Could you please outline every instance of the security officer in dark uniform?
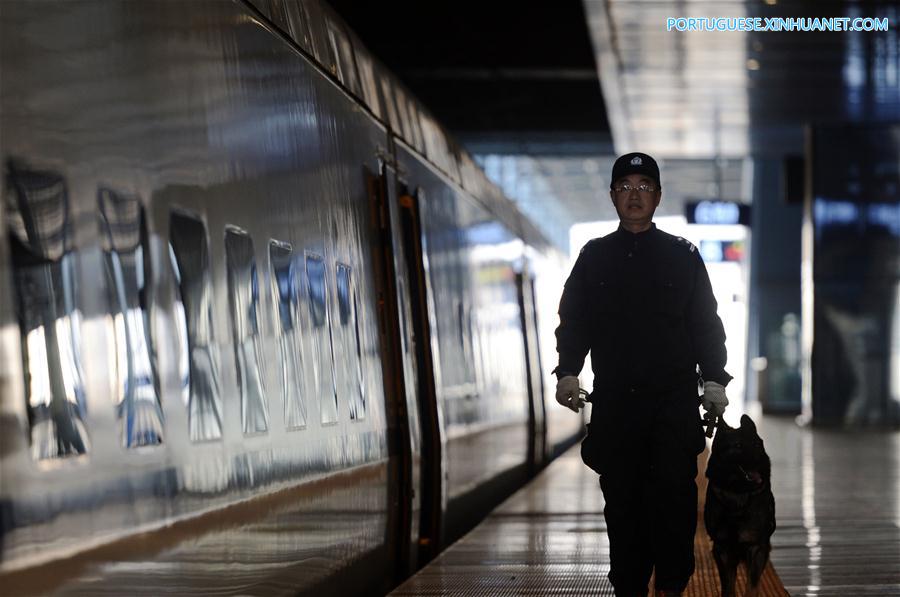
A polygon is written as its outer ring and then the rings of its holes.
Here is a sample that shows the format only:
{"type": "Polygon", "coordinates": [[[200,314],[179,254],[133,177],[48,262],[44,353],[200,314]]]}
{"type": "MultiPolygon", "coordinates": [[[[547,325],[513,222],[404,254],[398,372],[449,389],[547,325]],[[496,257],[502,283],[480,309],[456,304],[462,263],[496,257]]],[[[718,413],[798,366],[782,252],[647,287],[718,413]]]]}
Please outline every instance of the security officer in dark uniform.
{"type": "Polygon", "coordinates": [[[560,324],[556,331],[559,356],[557,401],[577,412],[582,405],[577,377],[590,350],[594,376],[593,406],[588,436],[581,449],[584,460],[600,475],[610,547],[611,569],[609,576],[618,596],[647,595],[648,583],[654,568],[657,595],[678,595],[684,590],[694,570],[693,545],[697,514],[697,456],[706,445],[698,409],[698,379],[704,380],[703,406],[713,415],[721,415],[727,403],[724,387],[732,378],[724,369],[726,361],[725,336],[706,269],[694,244],[656,229],[651,219],[662,197],[659,170],[654,158],[642,153],[629,153],[618,158],[613,166],[610,196],[620,217],[620,228],[607,236],[590,241],[581,252],[566,283],[559,308],[560,324]]]}

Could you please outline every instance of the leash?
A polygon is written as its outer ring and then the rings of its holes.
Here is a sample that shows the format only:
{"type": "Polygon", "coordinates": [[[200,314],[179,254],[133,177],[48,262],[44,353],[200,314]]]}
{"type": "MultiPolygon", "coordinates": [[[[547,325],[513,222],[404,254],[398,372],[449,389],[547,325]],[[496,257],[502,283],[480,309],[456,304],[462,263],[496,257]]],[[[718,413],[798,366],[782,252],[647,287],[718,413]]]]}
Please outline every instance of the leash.
{"type": "Polygon", "coordinates": [[[573,397],[570,399],[570,403],[577,407],[579,411],[586,403],[591,402],[591,397],[589,393],[583,388],[579,388],[579,392],[577,397],[573,397]]]}
{"type": "Polygon", "coordinates": [[[702,424],[705,428],[705,436],[708,438],[712,438],[715,430],[718,426],[722,418],[709,412],[706,412],[703,417],[703,424],[702,424]]]}

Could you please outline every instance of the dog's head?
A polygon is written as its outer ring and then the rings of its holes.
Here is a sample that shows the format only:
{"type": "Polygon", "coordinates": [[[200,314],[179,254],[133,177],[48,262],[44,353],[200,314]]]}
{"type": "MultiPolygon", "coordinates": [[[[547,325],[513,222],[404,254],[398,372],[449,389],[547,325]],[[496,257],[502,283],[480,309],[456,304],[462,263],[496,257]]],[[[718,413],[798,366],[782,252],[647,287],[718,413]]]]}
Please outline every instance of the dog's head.
{"type": "Polygon", "coordinates": [[[731,428],[723,420],[719,423],[707,467],[706,475],[714,485],[730,491],[743,493],[761,489],[769,483],[771,467],[770,461],[765,451],[762,439],[758,435],[754,422],[748,416],[742,415],[740,428],[731,428]]]}

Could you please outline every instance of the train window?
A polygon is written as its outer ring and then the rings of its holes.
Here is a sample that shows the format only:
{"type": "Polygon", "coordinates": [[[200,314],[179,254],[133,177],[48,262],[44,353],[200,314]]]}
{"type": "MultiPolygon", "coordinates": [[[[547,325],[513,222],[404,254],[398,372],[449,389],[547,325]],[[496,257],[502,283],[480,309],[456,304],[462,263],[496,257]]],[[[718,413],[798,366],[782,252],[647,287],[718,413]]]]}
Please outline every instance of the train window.
{"type": "Polygon", "coordinates": [[[334,353],[328,314],[326,268],[324,259],[320,255],[308,254],[306,258],[306,268],[310,313],[312,325],[314,384],[320,407],[321,423],[332,424],[337,422],[337,402],[334,371],[334,353]]]}
{"type": "Polygon", "coordinates": [[[222,408],[212,324],[212,293],[209,270],[209,259],[206,228],[203,222],[196,217],[174,211],[170,215],[170,254],[176,286],[175,291],[175,324],[183,335],[181,342],[186,356],[179,361],[188,366],[182,372],[182,387],[187,390],[183,394],[188,410],[188,422],[191,441],[206,441],[220,438],[222,433],[222,408]]]}
{"type": "Polygon", "coordinates": [[[80,331],[81,312],[76,306],[77,286],[76,252],[72,246],[72,225],[66,181],[60,174],[19,168],[11,159],[7,174],[7,191],[5,199],[16,300],[16,312],[20,330],[25,397],[32,455],[37,460],[55,459],[84,454],[90,449],[89,437],[84,422],[87,414],[80,331]]]}
{"type": "Polygon", "coordinates": [[[271,239],[269,246],[270,267],[272,271],[273,291],[278,313],[282,374],[281,379],[283,391],[283,400],[285,423],[288,429],[306,427],[306,407],[301,395],[301,345],[295,317],[299,296],[293,258],[292,245],[271,239]]]}
{"type": "Polygon", "coordinates": [[[325,27],[328,40],[335,58],[336,69],[335,74],[344,86],[357,96],[361,96],[361,90],[357,74],[352,44],[340,21],[334,19],[326,12],[325,27]]]}
{"type": "Polygon", "coordinates": [[[385,104],[385,108],[391,128],[395,131],[400,131],[400,121],[397,112],[396,105],[396,101],[394,97],[393,88],[391,84],[391,80],[383,75],[380,81],[382,94],[385,104]]]}
{"type": "Polygon", "coordinates": [[[316,255],[307,255],[306,265],[309,288],[310,306],[313,326],[319,328],[327,325],[327,308],[324,259],[316,255]]]}
{"type": "Polygon", "coordinates": [[[351,419],[363,419],[365,414],[365,401],[364,382],[362,370],[362,353],[360,333],[357,314],[356,296],[353,288],[350,266],[338,263],[336,269],[337,293],[340,324],[338,332],[340,339],[340,347],[337,353],[337,357],[340,361],[343,394],[347,397],[351,419]]]}
{"type": "Polygon", "coordinates": [[[259,297],[258,277],[252,240],[246,232],[229,226],[225,235],[227,279],[238,385],[241,397],[242,430],[245,434],[266,432],[268,428],[268,408],[263,388],[259,354],[259,341],[260,337],[258,317],[259,297]]]}
{"type": "Polygon", "coordinates": [[[126,195],[109,189],[100,189],[97,194],[101,228],[101,245],[103,249],[110,309],[108,321],[115,341],[115,366],[110,368],[115,385],[116,414],[121,445],[127,448],[161,444],[163,440],[163,415],[156,372],[151,360],[152,348],[148,303],[149,260],[147,227],[144,208],[138,197],[126,195]]]}

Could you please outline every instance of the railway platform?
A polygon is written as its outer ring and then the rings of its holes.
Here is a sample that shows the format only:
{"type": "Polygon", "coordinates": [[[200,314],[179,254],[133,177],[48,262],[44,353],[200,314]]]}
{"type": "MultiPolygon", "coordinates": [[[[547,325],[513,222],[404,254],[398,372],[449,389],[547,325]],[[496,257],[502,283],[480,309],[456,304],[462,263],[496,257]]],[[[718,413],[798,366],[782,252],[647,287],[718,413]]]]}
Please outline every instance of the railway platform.
{"type": "MultiPolygon", "coordinates": [[[[851,432],[800,428],[789,418],[755,417],[771,459],[778,527],[774,535],[772,558],[761,583],[760,595],[900,595],[900,432],[851,432]]],[[[495,509],[487,519],[391,594],[397,596],[614,595],[607,576],[610,562],[601,494],[596,475],[581,463],[577,444],[543,471],[532,482],[495,509]]],[[[697,568],[685,595],[719,595],[718,577],[710,551],[711,545],[700,518],[695,544],[697,568]]],[[[744,570],[739,571],[738,596],[747,590],[744,570]]],[[[705,484],[702,472],[698,479],[702,512],[705,484]]],[[[700,455],[702,469],[706,453],[700,455]]]]}

